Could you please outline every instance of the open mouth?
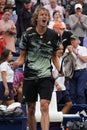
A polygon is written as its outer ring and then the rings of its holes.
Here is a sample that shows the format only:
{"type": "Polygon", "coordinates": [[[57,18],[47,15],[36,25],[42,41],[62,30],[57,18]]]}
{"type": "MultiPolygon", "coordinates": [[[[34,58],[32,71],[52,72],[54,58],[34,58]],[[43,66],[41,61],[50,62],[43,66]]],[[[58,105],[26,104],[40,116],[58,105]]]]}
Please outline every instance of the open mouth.
{"type": "Polygon", "coordinates": [[[42,20],[43,24],[44,23],[48,20],[42,20]]]}

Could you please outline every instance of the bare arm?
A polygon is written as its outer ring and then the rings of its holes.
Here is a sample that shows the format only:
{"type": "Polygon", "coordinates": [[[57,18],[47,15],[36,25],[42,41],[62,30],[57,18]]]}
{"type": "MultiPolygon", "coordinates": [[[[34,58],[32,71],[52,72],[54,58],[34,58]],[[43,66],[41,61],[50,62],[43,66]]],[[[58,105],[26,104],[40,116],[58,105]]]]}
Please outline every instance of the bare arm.
{"type": "Polygon", "coordinates": [[[60,65],[58,61],[58,58],[55,54],[52,58],[53,63],[58,71],[59,73],[60,69],[60,65]]]}
{"type": "Polygon", "coordinates": [[[3,85],[5,89],[4,95],[7,96],[9,95],[9,91],[7,82],[6,75],[6,71],[2,71],[1,73],[3,84],[3,85]]]}
{"type": "Polygon", "coordinates": [[[17,60],[13,63],[13,68],[16,68],[22,65],[23,65],[23,64],[25,61],[26,56],[26,52],[22,50],[21,52],[20,50],[20,55],[17,60]]]}
{"type": "Polygon", "coordinates": [[[73,47],[73,52],[82,62],[86,63],[87,61],[87,56],[83,56],[76,52],[76,51],[73,47]]]}
{"type": "Polygon", "coordinates": [[[79,59],[83,62],[86,63],[87,61],[87,56],[81,56],[81,55],[77,53],[78,54],[76,54],[79,59]]]}
{"type": "Polygon", "coordinates": [[[76,48],[75,50],[72,45],[71,45],[67,47],[68,51],[71,52],[72,55],[72,51],[82,62],[86,63],[87,61],[87,56],[83,56],[76,52],[76,48]]]}

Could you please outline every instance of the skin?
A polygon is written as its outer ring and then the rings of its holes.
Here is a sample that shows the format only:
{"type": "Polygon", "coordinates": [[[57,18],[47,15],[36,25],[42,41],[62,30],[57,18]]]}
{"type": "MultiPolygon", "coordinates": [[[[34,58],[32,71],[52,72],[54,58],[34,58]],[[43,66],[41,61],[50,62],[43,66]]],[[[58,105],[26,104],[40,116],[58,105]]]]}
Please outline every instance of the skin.
{"type": "Polygon", "coordinates": [[[50,4],[52,9],[55,9],[56,5],[57,5],[56,0],[50,0],[50,4]]]}
{"type": "Polygon", "coordinates": [[[62,22],[62,19],[59,12],[58,13],[57,11],[53,17],[54,21],[57,22],[57,21],[62,22]]]}

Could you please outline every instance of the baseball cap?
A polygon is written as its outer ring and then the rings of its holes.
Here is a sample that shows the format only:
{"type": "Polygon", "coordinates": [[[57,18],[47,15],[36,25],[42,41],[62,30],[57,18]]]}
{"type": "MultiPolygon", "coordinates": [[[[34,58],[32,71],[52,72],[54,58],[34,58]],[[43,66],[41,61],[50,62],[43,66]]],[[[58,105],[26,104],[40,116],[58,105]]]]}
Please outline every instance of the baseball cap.
{"type": "Polygon", "coordinates": [[[71,35],[70,39],[73,40],[71,39],[77,40],[75,39],[80,39],[75,35],[71,35]]]}
{"type": "Polygon", "coordinates": [[[32,1],[30,0],[24,0],[24,3],[30,3],[32,1]]]}
{"type": "Polygon", "coordinates": [[[58,22],[56,22],[53,26],[53,28],[65,29],[65,28],[62,23],[58,22]]]}
{"type": "Polygon", "coordinates": [[[82,9],[82,5],[80,4],[75,4],[75,9],[79,8],[82,9]]]}

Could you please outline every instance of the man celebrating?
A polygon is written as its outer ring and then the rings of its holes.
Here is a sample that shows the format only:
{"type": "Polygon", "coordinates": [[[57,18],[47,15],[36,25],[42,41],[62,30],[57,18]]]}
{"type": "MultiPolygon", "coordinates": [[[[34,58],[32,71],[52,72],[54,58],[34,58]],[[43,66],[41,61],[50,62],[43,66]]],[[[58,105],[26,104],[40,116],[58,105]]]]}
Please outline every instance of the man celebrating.
{"type": "MultiPolygon", "coordinates": [[[[36,9],[34,13],[32,18],[32,22],[34,26],[34,28],[27,30],[23,35],[21,39],[20,49],[21,49],[19,58],[14,62],[14,67],[21,65],[25,62],[24,75],[23,93],[23,97],[27,103],[28,107],[28,113],[29,129],[32,130],[36,130],[35,110],[35,105],[38,97],[38,93],[40,95],[40,99],[41,121],[41,126],[42,130],[49,130],[49,106],[53,90],[54,86],[54,80],[52,77],[51,71],[52,69],[50,60],[51,60],[53,54],[58,48],[59,43],[58,42],[58,37],[57,33],[52,30],[48,29],[47,26],[49,22],[50,17],[49,12],[47,9],[43,8],[38,8],[40,9],[36,9]]],[[[56,59],[54,59],[54,64],[56,61],[56,59]]],[[[56,64],[58,70],[58,66],[56,62],[56,64]]]]}

